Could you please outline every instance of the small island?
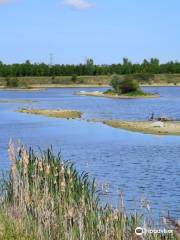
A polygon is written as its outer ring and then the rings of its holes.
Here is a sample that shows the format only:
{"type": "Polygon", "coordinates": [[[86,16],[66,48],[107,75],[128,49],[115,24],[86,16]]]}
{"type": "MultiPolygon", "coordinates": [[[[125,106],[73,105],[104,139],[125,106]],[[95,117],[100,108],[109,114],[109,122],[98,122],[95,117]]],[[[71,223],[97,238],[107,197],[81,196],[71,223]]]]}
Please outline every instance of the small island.
{"type": "Polygon", "coordinates": [[[81,91],[77,93],[78,95],[87,96],[103,97],[110,98],[130,99],[137,98],[155,98],[160,96],[156,94],[147,93],[143,91],[140,87],[139,83],[135,80],[130,79],[126,78],[122,80],[123,79],[120,79],[118,75],[114,75],[112,76],[111,85],[112,89],[108,89],[107,91],[103,92],[97,91],[91,92],[81,91]]]}
{"type": "Polygon", "coordinates": [[[82,112],[74,110],[70,110],[58,109],[55,110],[51,109],[33,109],[21,108],[23,109],[18,109],[17,112],[30,114],[41,115],[49,117],[59,118],[70,119],[81,118],[82,112]]]}
{"type": "Polygon", "coordinates": [[[144,133],[148,134],[163,135],[180,135],[180,121],[169,121],[165,122],[157,121],[130,121],[112,120],[106,120],[102,122],[107,125],[112,127],[117,128],[123,129],[131,131],[144,133]]]}

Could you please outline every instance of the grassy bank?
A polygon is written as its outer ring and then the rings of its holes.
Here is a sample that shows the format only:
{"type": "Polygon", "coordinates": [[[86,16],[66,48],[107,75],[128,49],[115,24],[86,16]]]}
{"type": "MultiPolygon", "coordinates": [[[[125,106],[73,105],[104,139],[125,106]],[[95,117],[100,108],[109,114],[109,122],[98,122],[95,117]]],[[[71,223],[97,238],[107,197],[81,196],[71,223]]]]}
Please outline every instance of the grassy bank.
{"type": "Polygon", "coordinates": [[[22,109],[18,109],[17,112],[31,114],[40,115],[50,117],[59,118],[63,118],[67,119],[72,118],[72,119],[77,118],[81,118],[82,113],[80,111],[70,110],[56,109],[58,110],[44,109],[28,109],[24,108],[22,109]]]}
{"type": "Polygon", "coordinates": [[[119,128],[137,132],[148,133],[146,134],[164,135],[180,135],[180,122],[174,122],[176,121],[168,122],[164,122],[164,127],[154,127],[152,126],[152,122],[148,121],[130,121],[112,120],[106,120],[102,122],[107,125],[115,128],[119,128]]]}
{"type": "MultiPolygon", "coordinates": [[[[111,79],[111,75],[102,75],[100,76],[78,76],[76,81],[72,80],[72,76],[65,76],[43,77],[18,77],[19,86],[23,86],[23,88],[32,89],[30,88],[53,87],[76,87],[80,86],[84,87],[93,86],[95,87],[100,86],[109,86],[111,79]]],[[[129,74],[131,75],[120,75],[121,80],[122,79],[126,76],[126,78],[132,79],[137,80],[140,84],[144,85],[161,86],[171,85],[170,86],[180,85],[180,74],[129,74]]],[[[6,87],[6,78],[0,77],[0,86],[2,87],[6,87]]]]}
{"type": "Polygon", "coordinates": [[[120,199],[119,209],[114,209],[108,205],[101,207],[96,189],[96,185],[95,181],[90,181],[86,172],[80,175],[70,163],[62,161],[60,154],[54,155],[52,149],[39,153],[35,153],[31,147],[28,151],[20,142],[16,152],[12,142],[10,142],[9,152],[11,164],[11,170],[1,180],[1,205],[0,218],[4,220],[0,224],[1,230],[1,239],[13,240],[12,239],[57,240],[135,240],[141,239],[152,240],[168,239],[173,240],[178,239],[177,234],[179,230],[179,225],[175,223],[171,225],[169,221],[166,225],[167,229],[174,229],[174,234],[167,234],[163,236],[162,234],[148,234],[142,237],[136,236],[135,231],[136,227],[147,225],[146,228],[153,228],[152,220],[149,214],[145,224],[143,218],[138,213],[128,214],[126,213],[122,197],[120,199]]]}

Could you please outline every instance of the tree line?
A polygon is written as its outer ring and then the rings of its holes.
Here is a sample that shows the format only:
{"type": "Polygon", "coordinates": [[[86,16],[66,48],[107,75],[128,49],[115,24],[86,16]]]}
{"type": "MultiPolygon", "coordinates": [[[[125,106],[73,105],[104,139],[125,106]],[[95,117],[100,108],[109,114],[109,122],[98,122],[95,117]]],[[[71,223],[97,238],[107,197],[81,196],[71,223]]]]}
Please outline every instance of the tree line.
{"type": "Polygon", "coordinates": [[[161,64],[157,58],[152,58],[149,60],[144,59],[142,63],[132,63],[128,58],[124,58],[122,63],[108,65],[104,64],[102,65],[95,65],[93,59],[87,59],[86,64],[72,65],[67,64],[67,65],[61,64],[50,65],[43,63],[32,63],[28,60],[21,64],[15,63],[17,64],[6,64],[0,61],[0,77],[13,77],[36,76],[70,76],[74,75],[81,76],[101,75],[124,74],[150,74],[169,73],[173,74],[174,73],[180,73],[180,62],[176,62],[172,61],[165,63],[161,64]]]}

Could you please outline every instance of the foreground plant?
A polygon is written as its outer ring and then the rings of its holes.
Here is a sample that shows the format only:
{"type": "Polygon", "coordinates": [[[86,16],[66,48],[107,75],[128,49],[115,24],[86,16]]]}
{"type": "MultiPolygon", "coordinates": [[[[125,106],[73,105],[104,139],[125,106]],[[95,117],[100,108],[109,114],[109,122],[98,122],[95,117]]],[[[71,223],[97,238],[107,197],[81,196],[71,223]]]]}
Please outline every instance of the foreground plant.
{"type": "Polygon", "coordinates": [[[29,236],[25,239],[31,239],[31,235],[35,239],[50,240],[113,240],[158,239],[178,239],[173,235],[148,235],[143,237],[135,235],[135,229],[142,224],[141,219],[137,214],[127,216],[122,203],[120,209],[114,209],[110,206],[102,207],[100,205],[95,182],[88,179],[88,174],[83,174],[79,175],[72,165],[67,162],[62,161],[59,153],[56,157],[53,153],[52,148],[42,152],[37,156],[31,147],[28,151],[23,145],[19,144],[15,155],[14,144],[10,142],[9,154],[10,156],[11,166],[9,174],[1,180],[2,190],[2,204],[3,208],[1,211],[5,212],[7,217],[18,223],[18,229],[24,232],[24,236],[29,236]]]}

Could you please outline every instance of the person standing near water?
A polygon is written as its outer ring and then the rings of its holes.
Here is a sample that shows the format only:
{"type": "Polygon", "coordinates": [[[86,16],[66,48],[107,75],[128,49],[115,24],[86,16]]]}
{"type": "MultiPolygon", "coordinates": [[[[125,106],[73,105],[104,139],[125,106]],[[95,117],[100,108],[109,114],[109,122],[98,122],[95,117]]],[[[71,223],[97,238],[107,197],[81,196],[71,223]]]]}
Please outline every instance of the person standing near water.
{"type": "Polygon", "coordinates": [[[154,113],[152,112],[150,119],[150,121],[153,121],[154,119],[154,113]]]}

